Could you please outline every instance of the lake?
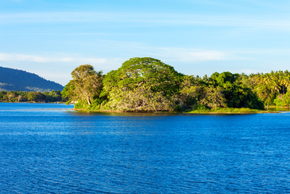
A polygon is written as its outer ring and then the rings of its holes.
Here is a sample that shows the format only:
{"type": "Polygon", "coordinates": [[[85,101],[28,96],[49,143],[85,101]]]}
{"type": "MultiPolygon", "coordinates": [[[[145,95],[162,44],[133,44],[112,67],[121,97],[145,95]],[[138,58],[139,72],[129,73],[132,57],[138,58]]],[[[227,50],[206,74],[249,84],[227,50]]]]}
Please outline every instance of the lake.
{"type": "Polygon", "coordinates": [[[80,113],[72,111],[73,105],[68,106],[59,104],[0,103],[0,193],[285,193],[290,192],[290,112],[266,114],[238,115],[200,115],[178,114],[119,114],[115,113],[97,114],[80,113]]]}

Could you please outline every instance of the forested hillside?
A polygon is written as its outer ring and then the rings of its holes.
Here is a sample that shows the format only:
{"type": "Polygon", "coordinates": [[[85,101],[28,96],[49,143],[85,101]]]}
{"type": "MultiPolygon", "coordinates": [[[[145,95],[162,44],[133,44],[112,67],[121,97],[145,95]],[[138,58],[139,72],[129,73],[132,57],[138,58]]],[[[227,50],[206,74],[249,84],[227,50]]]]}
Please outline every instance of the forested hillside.
{"type": "Polygon", "coordinates": [[[58,90],[62,90],[63,86],[59,84],[45,79],[35,74],[20,70],[12,69],[10,68],[0,67],[0,91],[29,91],[48,92],[53,90],[57,91],[58,90]]]}
{"type": "Polygon", "coordinates": [[[62,92],[63,97],[69,98],[69,101],[77,102],[75,108],[80,109],[106,111],[108,110],[125,111],[181,111],[204,110],[210,110],[232,108],[246,108],[263,110],[265,106],[271,105],[286,106],[290,106],[290,90],[288,90],[290,83],[290,73],[287,71],[280,71],[263,74],[253,74],[249,75],[226,72],[218,73],[213,73],[210,77],[206,76],[202,77],[189,75],[184,75],[175,71],[173,67],[164,63],[157,59],[149,58],[132,58],[123,63],[119,69],[113,70],[104,76],[101,71],[95,71],[91,65],[82,65],[76,68],[71,74],[73,79],[67,84],[62,92]]]}

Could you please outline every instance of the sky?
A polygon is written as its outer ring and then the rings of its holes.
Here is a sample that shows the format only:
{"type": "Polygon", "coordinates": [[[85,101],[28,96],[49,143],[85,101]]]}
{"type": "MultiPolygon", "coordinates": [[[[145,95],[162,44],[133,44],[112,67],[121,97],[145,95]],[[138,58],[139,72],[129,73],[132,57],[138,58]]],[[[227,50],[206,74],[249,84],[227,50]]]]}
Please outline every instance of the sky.
{"type": "Polygon", "coordinates": [[[124,61],[134,57],[152,57],[174,67],[178,72],[188,75],[210,76],[214,72],[229,71],[233,73],[258,73],[290,69],[290,0],[284,0],[179,0],[81,0],[0,0],[0,66],[24,70],[28,72],[35,73],[46,79],[65,85],[71,78],[70,73],[78,66],[84,64],[92,64],[97,71],[101,70],[105,73],[120,67],[124,61]]]}

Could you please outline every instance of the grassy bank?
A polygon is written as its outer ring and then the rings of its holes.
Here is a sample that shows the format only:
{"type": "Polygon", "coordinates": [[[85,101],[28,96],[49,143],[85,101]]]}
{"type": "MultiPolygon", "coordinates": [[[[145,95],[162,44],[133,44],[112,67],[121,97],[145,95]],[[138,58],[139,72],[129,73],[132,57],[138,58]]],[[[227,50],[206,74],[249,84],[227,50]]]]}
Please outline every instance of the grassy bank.
{"type": "Polygon", "coordinates": [[[186,113],[199,114],[249,114],[266,113],[277,113],[277,111],[267,110],[261,110],[246,108],[215,108],[213,109],[199,110],[195,110],[186,112],[186,113]]]}
{"type": "Polygon", "coordinates": [[[266,110],[273,111],[290,111],[290,107],[285,106],[281,107],[283,106],[269,106],[264,108],[266,108],[266,110]]]}

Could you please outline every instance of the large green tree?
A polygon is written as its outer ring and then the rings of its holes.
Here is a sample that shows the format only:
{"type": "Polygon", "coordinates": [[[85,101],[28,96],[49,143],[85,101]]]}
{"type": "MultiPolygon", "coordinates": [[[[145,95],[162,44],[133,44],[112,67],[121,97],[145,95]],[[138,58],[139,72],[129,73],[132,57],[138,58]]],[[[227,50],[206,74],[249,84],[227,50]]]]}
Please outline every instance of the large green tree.
{"type": "MultiPolygon", "coordinates": [[[[209,81],[209,85],[211,85],[218,89],[219,90],[208,90],[212,92],[210,92],[210,96],[214,96],[215,94],[221,98],[225,98],[224,99],[223,103],[219,103],[219,107],[227,107],[240,108],[242,107],[258,109],[262,109],[264,108],[263,104],[258,98],[251,90],[251,89],[244,85],[240,77],[245,75],[233,74],[229,72],[225,72],[219,73],[215,72],[210,78],[209,81]],[[213,92],[215,91],[220,91],[218,92],[213,92]]],[[[206,92],[209,88],[211,87],[207,87],[206,92]]]]}
{"type": "Polygon", "coordinates": [[[124,62],[122,66],[117,70],[112,71],[107,74],[104,80],[104,89],[102,96],[108,95],[109,101],[109,108],[118,110],[139,111],[149,111],[168,110],[173,109],[175,103],[174,102],[173,97],[179,90],[179,85],[183,75],[175,71],[173,67],[166,64],[157,59],[147,57],[143,58],[132,58],[124,62]]]}
{"type": "Polygon", "coordinates": [[[72,101],[76,101],[81,102],[85,104],[90,105],[93,103],[94,99],[98,98],[102,90],[103,84],[102,82],[103,78],[102,71],[98,72],[94,70],[93,66],[89,64],[84,64],[86,65],[81,65],[72,71],[71,74],[73,79],[67,84],[62,93],[63,97],[67,97],[72,101]]]}

